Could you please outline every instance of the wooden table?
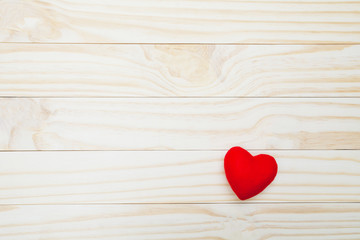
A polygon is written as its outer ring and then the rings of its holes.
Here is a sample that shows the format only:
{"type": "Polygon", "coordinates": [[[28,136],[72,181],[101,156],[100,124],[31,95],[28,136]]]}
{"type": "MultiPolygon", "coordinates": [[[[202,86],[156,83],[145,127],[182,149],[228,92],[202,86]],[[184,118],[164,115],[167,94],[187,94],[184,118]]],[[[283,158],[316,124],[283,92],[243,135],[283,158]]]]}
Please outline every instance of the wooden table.
{"type": "Polygon", "coordinates": [[[162,239],[243,239],[247,240],[328,239],[360,239],[360,1],[317,1],[167,0],[120,0],[24,1],[0,0],[0,239],[5,240],[162,239]],[[254,154],[265,153],[275,156],[279,166],[278,177],[263,193],[246,201],[238,200],[226,181],[223,168],[223,159],[227,149],[238,144],[254,154]]]}

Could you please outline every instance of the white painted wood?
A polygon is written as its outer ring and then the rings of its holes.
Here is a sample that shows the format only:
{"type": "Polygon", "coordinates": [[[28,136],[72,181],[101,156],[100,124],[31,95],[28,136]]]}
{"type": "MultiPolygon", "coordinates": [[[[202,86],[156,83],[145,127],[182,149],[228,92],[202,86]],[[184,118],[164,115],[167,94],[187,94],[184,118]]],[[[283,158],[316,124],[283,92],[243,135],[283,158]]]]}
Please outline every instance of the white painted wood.
{"type": "Polygon", "coordinates": [[[312,96],[316,97],[325,96],[329,97],[360,96],[360,46],[356,45],[205,45],[126,45],[100,44],[73,45],[45,44],[0,44],[0,96],[69,96],[74,97],[115,96],[252,96],[266,97],[271,96],[312,96]]]}
{"type": "Polygon", "coordinates": [[[1,0],[0,5],[0,41],[7,42],[42,42],[111,43],[241,43],[360,43],[360,3],[356,1],[323,0],[301,1],[296,0],[278,1],[271,0],[261,1],[248,1],[240,0],[230,1],[214,0],[210,1],[194,0],[174,0],[170,1],[152,0],[94,0],[90,1],[80,0],[65,1],[61,0],[35,0],[23,1],[1,0]]]}
{"type": "Polygon", "coordinates": [[[236,145],[240,145],[248,149],[360,149],[360,98],[305,98],[253,98],[249,99],[239,98],[88,98],[79,99],[63,98],[31,99],[27,98],[2,98],[0,102],[0,149],[5,150],[157,150],[224,150],[236,145]]]}
{"type": "Polygon", "coordinates": [[[360,211],[359,204],[322,204],[262,204],[198,205],[191,204],[181,205],[176,204],[136,205],[63,205],[33,206],[0,206],[0,240],[72,239],[100,239],[104,240],[125,239],[139,239],[143,240],[152,239],[251,239],[255,240],[272,239],[310,239],[317,240],[332,239],[352,240],[360,238],[360,211]]]}
{"type": "MultiPolygon", "coordinates": [[[[235,202],[239,201],[229,186],[225,177],[223,166],[224,151],[92,151],[62,152],[53,151],[49,152],[0,152],[0,204],[37,204],[130,203],[214,203],[235,202]]],[[[245,202],[276,202],[280,201],[301,202],[327,201],[336,202],[360,202],[360,151],[288,151],[251,151],[255,155],[262,153],[269,154],[275,157],[279,167],[279,172],[275,180],[263,193],[245,202]]]]}

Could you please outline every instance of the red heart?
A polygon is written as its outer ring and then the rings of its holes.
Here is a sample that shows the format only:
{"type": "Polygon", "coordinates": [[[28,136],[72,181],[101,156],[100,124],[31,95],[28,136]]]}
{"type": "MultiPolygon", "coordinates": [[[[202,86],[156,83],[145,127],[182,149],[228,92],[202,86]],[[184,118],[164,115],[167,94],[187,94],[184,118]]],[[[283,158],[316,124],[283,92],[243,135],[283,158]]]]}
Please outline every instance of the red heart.
{"type": "Polygon", "coordinates": [[[244,149],[240,147],[233,147],[226,153],[224,161],[224,165],[226,177],[231,187],[240,200],[244,200],[248,199],[258,194],[264,190],[274,179],[277,173],[277,169],[278,169],[276,161],[273,157],[268,155],[262,154],[256,156],[252,156],[249,152],[244,149]]]}

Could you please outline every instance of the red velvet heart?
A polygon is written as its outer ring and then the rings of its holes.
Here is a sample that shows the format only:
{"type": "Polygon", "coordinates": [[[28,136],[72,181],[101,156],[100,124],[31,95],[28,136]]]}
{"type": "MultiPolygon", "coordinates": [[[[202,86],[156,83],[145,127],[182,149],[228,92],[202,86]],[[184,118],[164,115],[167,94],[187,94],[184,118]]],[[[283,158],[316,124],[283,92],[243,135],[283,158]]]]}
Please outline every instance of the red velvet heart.
{"type": "Polygon", "coordinates": [[[274,179],[277,173],[277,164],[275,160],[272,156],[261,154],[256,156],[252,156],[249,152],[244,149],[240,147],[233,147],[227,152],[225,156],[224,163],[225,173],[228,181],[231,187],[240,200],[244,200],[248,199],[258,194],[264,190],[274,179]]]}

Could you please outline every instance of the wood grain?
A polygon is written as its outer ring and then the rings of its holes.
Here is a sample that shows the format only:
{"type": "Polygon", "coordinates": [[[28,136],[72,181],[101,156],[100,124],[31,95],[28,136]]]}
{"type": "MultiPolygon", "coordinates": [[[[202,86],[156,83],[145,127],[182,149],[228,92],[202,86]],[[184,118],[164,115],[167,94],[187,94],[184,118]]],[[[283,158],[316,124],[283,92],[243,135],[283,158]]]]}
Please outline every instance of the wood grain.
{"type": "Polygon", "coordinates": [[[64,45],[52,44],[48,45],[38,44],[0,44],[0,96],[61,96],[84,97],[104,96],[108,97],[129,96],[223,96],[230,97],[239,96],[262,97],[284,96],[299,97],[345,97],[360,97],[360,45],[273,45],[269,46],[263,45],[118,45],[108,44],[64,45]]]}
{"type": "Polygon", "coordinates": [[[189,150],[224,150],[236,145],[240,145],[248,149],[360,149],[360,98],[326,98],[322,99],[316,98],[269,98],[122,98],[85,98],[81,99],[63,98],[39,98],[33,99],[25,98],[2,98],[0,102],[0,149],[5,150],[189,150]]]}
{"type": "Polygon", "coordinates": [[[0,239],[12,240],[19,239],[26,240],[49,239],[55,240],[60,239],[101,239],[105,240],[122,239],[139,239],[143,240],[150,239],[250,239],[257,240],[280,239],[312,239],[317,240],[332,239],[352,240],[360,238],[360,211],[359,204],[323,204],[278,204],[274,205],[242,204],[220,205],[196,205],[192,204],[182,205],[112,205],[92,206],[88,205],[46,206],[17,206],[9,205],[0,207],[0,239]]]}
{"type": "MultiPolygon", "coordinates": [[[[58,152],[0,152],[0,204],[65,204],[116,203],[212,203],[239,202],[229,186],[225,177],[223,166],[224,151],[96,151],[58,152]]],[[[326,202],[360,202],[360,151],[356,150],[336,151],[288,151],[251,151],[255,155],[262,153],[269,154],[276,158],[279,168],[278,175],[272,184],[261,194],[246,202],[326,202]]]]}
{"type": "Polygon", "coordinates": [[[319,0],[288,1],[202,0],[72,0],[36,0],[22,1],[0,0],[0,98],[0,121],[0,240],[158,239],[249,239],[253,240],[324,239],[360,239],[360,44],[360,1],[319,0]],[[252,154],[267,153],[278,159],[279,171],[277,178],[263,193],[246,202],[239,202],[227,183],[223,170],[223,159],[226,149],[237,144],[252,150],[252,154]]]}
{"type": "Polygon", "coordinates": [[[9,42],[108,43],[360,43],[360,3],[356,1],[326,1],[322,0],[304,1],[293,0],[281,1],[248,1],[240,0],[230,1],[214,0],[210,1],[196,0],[175,0],[171,1],[151,0],[99,0],[85,1],[81,0],[65,1],[61,0],[21,1],[1,0],[0,5],[0,41],[9,42]]]}

